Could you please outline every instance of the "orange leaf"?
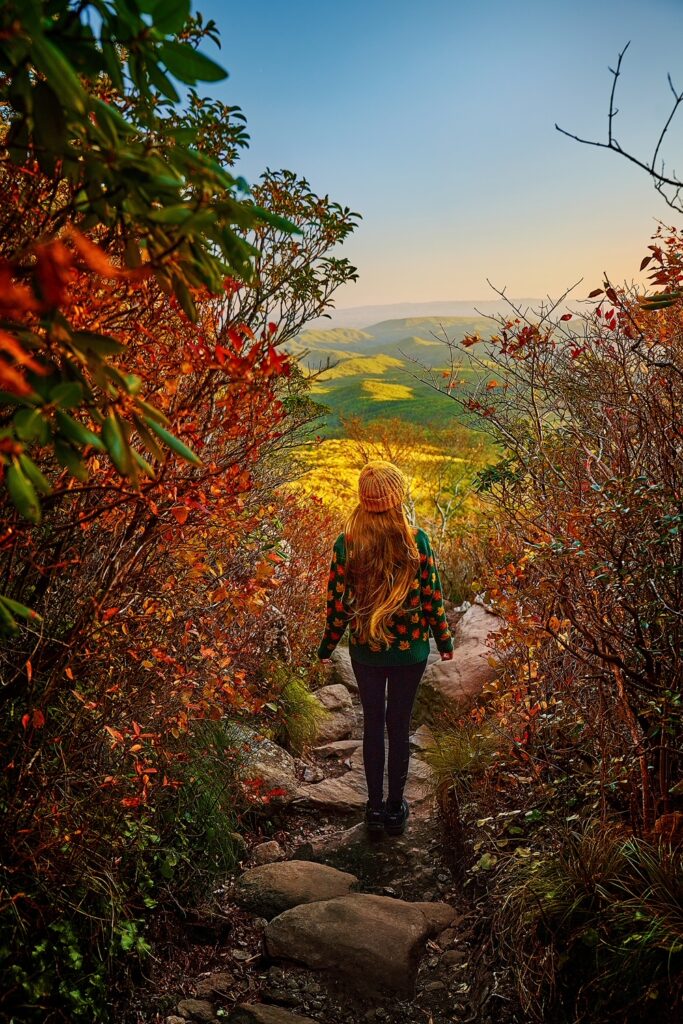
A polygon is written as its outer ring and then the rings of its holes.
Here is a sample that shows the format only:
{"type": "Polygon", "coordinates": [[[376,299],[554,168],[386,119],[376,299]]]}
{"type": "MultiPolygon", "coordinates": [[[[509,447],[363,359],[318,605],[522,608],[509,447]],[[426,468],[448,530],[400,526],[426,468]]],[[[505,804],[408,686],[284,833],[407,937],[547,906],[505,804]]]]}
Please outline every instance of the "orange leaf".
{"type": "Polygon", "coordinates": [[[105,277],[114,278],[121,276],[121,271],[112,264],[104,252],[74,227],[69,227],[68,233],[72,240],[76,249],[84,264],[91,270],[105,277]]]}
{"type": "Polygon", "coordinates": [[[175,507],[170,510],[172,514],[178,523],[179,525],[183,525],[186,521],[189,515],[189,510],[184,507],[175,507]]]}

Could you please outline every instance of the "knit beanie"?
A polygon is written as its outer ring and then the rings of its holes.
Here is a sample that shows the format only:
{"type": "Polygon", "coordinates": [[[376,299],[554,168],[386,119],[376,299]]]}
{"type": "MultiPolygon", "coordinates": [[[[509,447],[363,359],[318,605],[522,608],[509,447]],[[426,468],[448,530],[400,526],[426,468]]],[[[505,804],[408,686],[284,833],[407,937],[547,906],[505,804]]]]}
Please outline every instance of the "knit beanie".
{"type": "Polygon", "coordinates": [[[367,463],[361,471],[358,482],[359,501],[366,510],[372,512],[382,512],[401,504],[405,495],[406,483],[403,474],[392,462],[380,460],[367,463]]]}

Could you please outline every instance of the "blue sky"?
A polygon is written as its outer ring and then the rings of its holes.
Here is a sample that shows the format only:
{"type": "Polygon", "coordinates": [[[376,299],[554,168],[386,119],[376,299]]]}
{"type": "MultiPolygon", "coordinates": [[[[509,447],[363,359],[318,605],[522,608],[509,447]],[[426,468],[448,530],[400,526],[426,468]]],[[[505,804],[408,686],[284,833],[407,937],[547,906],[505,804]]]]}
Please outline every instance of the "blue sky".
{"type": "MultiPolygon", "coordinates": [[[[360,271],[360,281],[338,293],[337,306],[492,297],[485,278],[519,296],[555,295],[582,276],[582,293],[600,284],[603,268],[617,281],[634,278],[657,219],[676,224],[676,216],[655,192],[645,174],[615,155],[574,143],[555,132],[554,122],[590,138],[604,138],[612,67],[623,44],[631,40],[619,85],[617,135],[623,147],[649,157],[672,100],[665,74],[683,90],[683,0],[605,0],[600,4],[579,0],[572,3],[424,0],[420,5],[402,0],[348,0],[344,3],[304,0],[250,0],[240,5],[198,0],[195,6],[218,24],[223,45],[219,59],[230,72],[228,80],[205,88],[244,109],[252,141],[239,169],[252,182],[265,167],[285,167],[306,176],[313,188],[364,215],[358,231],[343,249],[360,271]]],[[[668,165],[683,171],[683,110],[679,129],[674,126],[664,152],[668,165]]]]}

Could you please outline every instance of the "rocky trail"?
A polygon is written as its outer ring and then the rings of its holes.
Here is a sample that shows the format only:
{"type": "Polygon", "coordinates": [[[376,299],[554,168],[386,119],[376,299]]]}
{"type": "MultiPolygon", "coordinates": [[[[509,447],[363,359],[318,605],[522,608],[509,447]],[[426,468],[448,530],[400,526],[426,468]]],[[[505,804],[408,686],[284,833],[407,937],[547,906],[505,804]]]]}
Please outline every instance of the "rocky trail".
{"type": "MultiPolygon", "coordinates": [[[[357,688],[346,649],[336,650],[329,684],[316,693],[328,712],[317,746],[298,760],[270,741],[254,742],[251,768],[282,793],[273,809],[271,838],[246,849],[240,870],[217,893],[221,912],[214,921],[202,922],[206,932],[169,977],[157,982],[155,1021],[178,1024],[188,1021],[277,1024],[336,1024],[373,1021],[431,1024],[475,1022],[497,1024],[513,1020],[507,997],[480,947],[477,910],[464,894],[457,847],[437,812],[429,765],[423,758],[433,739],[428,724],[419,724],[411,738],[411,757],[406,794],[412,809],[405,835],[368,838],[362,820],[366,797],[357,688]]],[[[414,721],[424,717],[419,709],[438,699],[465,707],[494,673],[485,640],[501,621],[475,603],[455,627],[456,649],[453,662],[441,662],[435,648],[422,681],[414,721]]]]}

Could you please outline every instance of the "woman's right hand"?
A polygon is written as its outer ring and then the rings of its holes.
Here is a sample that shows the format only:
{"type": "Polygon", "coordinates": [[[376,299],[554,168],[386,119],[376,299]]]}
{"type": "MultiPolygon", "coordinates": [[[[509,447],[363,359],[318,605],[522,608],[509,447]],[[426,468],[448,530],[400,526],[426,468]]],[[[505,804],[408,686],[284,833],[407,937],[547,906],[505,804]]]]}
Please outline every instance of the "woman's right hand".
{"type": "Polygon", "coordinates": [[[440,656],[442,661],[446,661],[454,659],[453,658],[454,654],[453,650],[448,652],[441,652],[440,656]]]}

